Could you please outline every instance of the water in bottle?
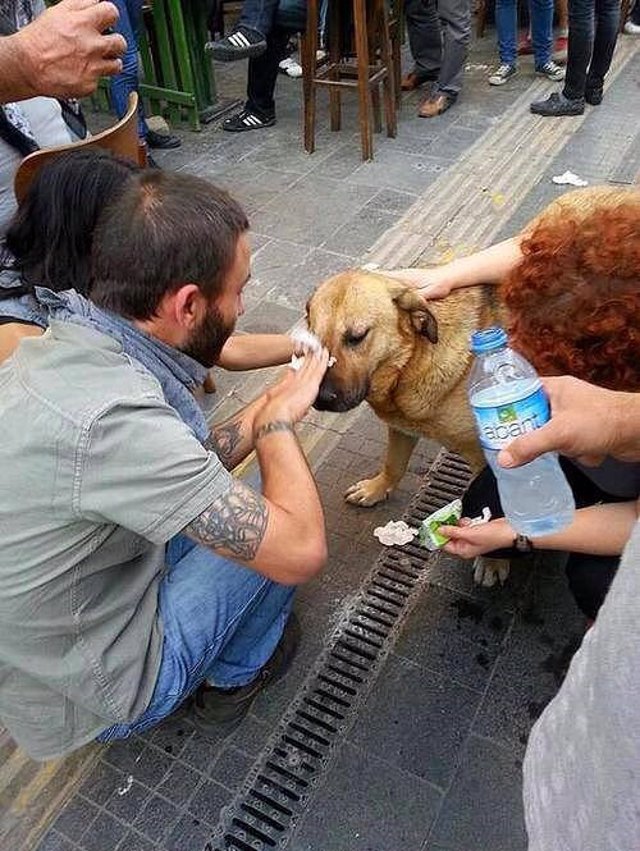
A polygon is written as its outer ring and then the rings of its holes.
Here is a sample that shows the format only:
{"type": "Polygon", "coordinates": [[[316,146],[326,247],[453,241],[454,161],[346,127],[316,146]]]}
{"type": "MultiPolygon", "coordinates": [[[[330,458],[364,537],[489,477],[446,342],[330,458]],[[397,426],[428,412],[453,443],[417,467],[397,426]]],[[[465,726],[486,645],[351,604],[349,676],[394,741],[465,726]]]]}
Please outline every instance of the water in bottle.
{"type": "Polygon", "coordinates": [[[507,335],[503,328],[496,327],[473,333],[471,339],[471,352],[477,355],[469,377],[469,398],[484,454],[496,477],[502,506],[505,516],[515,531],[531,538],[557,532],[571,523],[575,509],[574,498],[560,466],[556,453],[548,453],[521,467],[509,469],[501,468],[497,462],[498,452],[515,438],[544,425],[550,417],[549,404],[536,371],[525,359],[509,347],[507,335]]]}

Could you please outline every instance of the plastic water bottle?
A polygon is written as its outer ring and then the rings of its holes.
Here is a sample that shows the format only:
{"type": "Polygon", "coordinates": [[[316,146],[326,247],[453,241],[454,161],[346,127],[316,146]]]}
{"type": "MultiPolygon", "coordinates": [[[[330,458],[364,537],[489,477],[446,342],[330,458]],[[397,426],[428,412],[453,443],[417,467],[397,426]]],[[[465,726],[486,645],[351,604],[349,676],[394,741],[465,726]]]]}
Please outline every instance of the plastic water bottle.
{"type": "Polygon", "coordinates": [[[506,518],[517,533],[531,537],[541,536],[557,532],[571,523],[575,509],[574,498],[560,466],[556,453],[547,453],[521,467],[509,469],[501,468],[497,462],[498,452],[515,438],[544,425],[550,417],[549,403],[536,371],[525,359],[509,347],[507,334],[501,327],[495,327],[473,333],[471,340],[471,350],[476,358],[469,377],[469,398],[483,450],[489,465],[496,476],[502,507],[506,518]]]}

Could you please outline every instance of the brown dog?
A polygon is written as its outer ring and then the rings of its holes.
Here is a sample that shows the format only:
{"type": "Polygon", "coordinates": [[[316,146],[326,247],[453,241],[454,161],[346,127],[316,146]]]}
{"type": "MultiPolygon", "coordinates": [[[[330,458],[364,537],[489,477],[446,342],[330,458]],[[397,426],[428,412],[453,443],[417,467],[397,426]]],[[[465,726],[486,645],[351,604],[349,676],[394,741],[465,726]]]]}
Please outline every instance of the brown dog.
{"type": "MultiPolygon", "coordinates": [[[[315,406],[320,410],[347,411],[366,400],[388,427],[388,444],[383,467],[373,478],[360,481],[350,487],[345,494],[346,501],[364,506],[371,506],[387,497],[404,476],[413,448],[421,435],[434,439],[465,458],[475,471],[484,464],[467,399],[466,382],[472,359],[469,350],[469,337],[474,330],[500,323],[500,312],[491,287],[473,287],[456,291],[446,299],[429,301],[428,306],[415,290],[392,278],[361,270],[351,270],[337,275],[321,284],[313,294],[307,306],[308,325],[336,359],[323,380],[315,406]]],[[[476,580],[489,586],[507,577],[508,565],[495,560],[481,560],[474,571],[476,580]]]]}

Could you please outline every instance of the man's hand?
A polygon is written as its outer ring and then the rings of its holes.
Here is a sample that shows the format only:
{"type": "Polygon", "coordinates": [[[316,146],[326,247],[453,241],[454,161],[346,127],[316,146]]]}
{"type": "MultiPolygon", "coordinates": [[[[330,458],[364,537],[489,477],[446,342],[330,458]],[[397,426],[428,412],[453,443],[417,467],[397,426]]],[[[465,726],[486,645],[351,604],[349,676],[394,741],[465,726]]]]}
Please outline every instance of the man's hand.
{"type": "Polygon", "coordinates": [[[555,451],[576,458],[586,464],[598,464],[603,456],[610,455],[625,461],[640,460],[640,393],[621,393],[603,389],[571,377],[543,378],[543,384],[551,402],[551,419],[546,425],[517,439],[499,453],[498,462],[505,467],[515,467],[528,462],[546,452],[555,451]]]}
{"type": "Polygon", "coordinates": [[[39,95],[67,97],[87,95],[94,91],[99,77],[117,74],[122,70],[122,56],[126,49],[126,42],[122,35],[114,33],[104,34],[118,19],[117,9],[111,2],[94,0],[63,0],[59,4],[47,9],[30,24],[14,35],[2,39],[0,86],[0,102],[23,99],[39,95]]]}
{"type": "Polygon", "coordinates": [[[305,355],[303,364],[299,370],[288,370],[286,376],[272,388],[267,391],[265,404],[256,416],[254,423],[254,435],[261,426],[276,421],[295,424],[304,417],[315,400],[322,380],[327,368],[329,356],[328,350],[324,349],[318,354],[310,352],[305,355]]]}

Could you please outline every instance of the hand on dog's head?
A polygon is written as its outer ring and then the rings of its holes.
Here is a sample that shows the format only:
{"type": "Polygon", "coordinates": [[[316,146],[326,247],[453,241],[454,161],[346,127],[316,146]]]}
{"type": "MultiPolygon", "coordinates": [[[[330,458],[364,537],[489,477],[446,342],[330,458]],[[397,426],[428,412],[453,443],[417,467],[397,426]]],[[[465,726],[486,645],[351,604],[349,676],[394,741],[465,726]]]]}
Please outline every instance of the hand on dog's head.
{"type": "Polygon", "coordinates": [[[426,306],[425,301],[414,288],[407,288],[402,290],[393,300],[399,309],[409,313],[413,327],[419,334],[427,338],[431,343],[436,344],[438,341],[438,325],[437,320],[433,313],[426,306]]]}

